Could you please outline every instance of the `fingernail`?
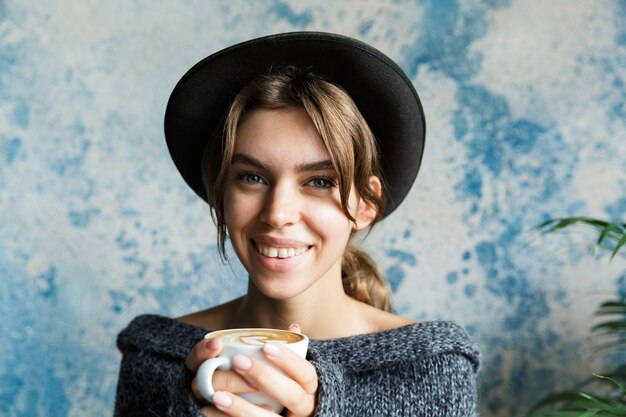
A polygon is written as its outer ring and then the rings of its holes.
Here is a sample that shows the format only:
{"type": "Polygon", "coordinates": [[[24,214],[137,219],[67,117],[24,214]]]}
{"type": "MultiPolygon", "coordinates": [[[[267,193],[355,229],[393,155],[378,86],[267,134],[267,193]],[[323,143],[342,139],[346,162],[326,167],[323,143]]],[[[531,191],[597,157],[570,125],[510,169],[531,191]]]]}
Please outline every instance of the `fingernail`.
{"type": "Polygon", "coordinates": [[[289,327],[289,330],[295,332],[300,332],[301,330],[300,325],[296,323],[291,323],[289,327]]]}
{"type": "Polygon", "coordinates": [[[215,392],[212,398],[212,402],[219,408],[229,408],[232,404],[232,398],[225,393],[218,391],[219,392],[215,392]]]}
{"type": "Polygon", "coordinates": [[[247,356],[238,354],[233,357],[232,363],[235,368],[242,370],[248,370],[252,367],[252,363],[250,359],[247,356]]]}
{"type": "Polygon", "coordinates": [[[273,357],[277,357],[281,356],[282,352],[282,349],[278,346],[274,344],[270,343],[268,343],[264,345],[263,350],[266,354],[273,357]]]}
{"type": "Polygon", "coordinates": [[[205,347],[206,349],[211,351],[216,349],[217,347],[218,340],[216,339],[208,339],[206,343],[205,342],[205,347]]]}

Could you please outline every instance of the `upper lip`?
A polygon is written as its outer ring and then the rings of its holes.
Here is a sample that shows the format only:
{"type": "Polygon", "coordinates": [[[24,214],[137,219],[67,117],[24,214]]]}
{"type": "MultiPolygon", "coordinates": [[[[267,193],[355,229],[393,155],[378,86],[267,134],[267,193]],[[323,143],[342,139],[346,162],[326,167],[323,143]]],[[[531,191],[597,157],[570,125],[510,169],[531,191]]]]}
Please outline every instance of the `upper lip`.
{"type": "Polygon", "coordinates": [[[287,238],[267,236],[257,236],[252,239],[256,244],[278,248],[306,248],[310,246],[310,244],[304,241],[296,239],[291,238],[287,238]]]}

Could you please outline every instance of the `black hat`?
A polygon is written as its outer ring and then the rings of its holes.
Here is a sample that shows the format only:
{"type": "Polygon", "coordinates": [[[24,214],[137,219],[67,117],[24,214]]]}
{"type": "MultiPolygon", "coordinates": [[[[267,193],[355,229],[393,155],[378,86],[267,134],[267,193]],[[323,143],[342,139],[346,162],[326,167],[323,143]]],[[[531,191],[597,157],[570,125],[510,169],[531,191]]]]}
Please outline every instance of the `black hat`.
{"type": "Polygon", "coordinates": [[[176,166],[189,186],[201,197],[206,200],[201,171],[201,160],[206,143],[233,99],[243,87],[259,75],[267,73],[272,69],[288,66],[304,67],[345,89],[354,101],[376,137],[381,154],[381,166],[387,187],[387,207],[383,216],[390,214],[402,201],[410,189],[418,172],[423,152],[425,133],[424,113],[418,96],[411,82],[402,70],[390,58],[371,46],[355,39],[335,34],[318,32],[294,32],[267,36],[240,43],[213,54],[193,66],[176,85],[169,100],[165,115],[165,136],[170,153],[176,166]]]}

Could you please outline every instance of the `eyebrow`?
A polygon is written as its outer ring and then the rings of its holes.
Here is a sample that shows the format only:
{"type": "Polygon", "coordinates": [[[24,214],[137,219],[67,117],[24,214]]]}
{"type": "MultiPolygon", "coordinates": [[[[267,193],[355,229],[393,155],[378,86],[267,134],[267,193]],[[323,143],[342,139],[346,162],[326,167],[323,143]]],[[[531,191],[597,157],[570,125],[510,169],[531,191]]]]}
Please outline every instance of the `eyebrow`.
{"type": "MultiPolygon", "coordinates": [[[[328,170],[334,170],[335,168],[330,160],[321,160],[315,162],[300,164],[295,168],[299,172],[317,171],[328,170]]],[[[232,158],[232,164],[240,163],[254,166],[264,170],[269,170],[268,166],[257,159],[249,155],[241,153],[237,153],[232,158]]]]}

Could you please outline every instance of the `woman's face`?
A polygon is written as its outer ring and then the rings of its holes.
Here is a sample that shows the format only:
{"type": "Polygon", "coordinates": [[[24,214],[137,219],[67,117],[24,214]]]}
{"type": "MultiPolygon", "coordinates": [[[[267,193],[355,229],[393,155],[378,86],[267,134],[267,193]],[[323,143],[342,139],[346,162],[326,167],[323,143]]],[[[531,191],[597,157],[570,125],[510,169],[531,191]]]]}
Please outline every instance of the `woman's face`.
{"type": "MultiPolygon", "coordinates": [[[[320,288],[323,292],[325,285],[335,285],[340,278],[342,256],[354,225],[345,215],[341,206],[336,174],[324,145],[308,115],[302,109],[291,108],[278,110],[256,109],[246,114],[237,131],[235,145],[224,198],[225,221],[233,247],[257,288],[270,299],[289,299],[313,288],[320,288]]],[[[353,216],[357,213],[358,197],[351,191],[348,208],[353,216]]]]}

